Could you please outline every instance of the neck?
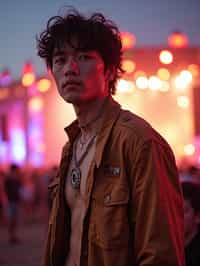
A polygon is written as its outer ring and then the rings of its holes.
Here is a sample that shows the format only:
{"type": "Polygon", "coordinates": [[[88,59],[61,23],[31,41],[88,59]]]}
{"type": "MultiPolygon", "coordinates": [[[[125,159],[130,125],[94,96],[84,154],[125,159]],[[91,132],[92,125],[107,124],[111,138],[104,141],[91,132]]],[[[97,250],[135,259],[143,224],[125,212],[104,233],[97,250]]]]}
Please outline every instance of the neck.
{"type": "Polygon", "coordinates": [[[105,97],[83,105],[74,106],[74,108],[80,127],[82,136],[83,135],[93,134],[97,132],[99,128],[102,116],[102,115],[104,104],[107,99],[107,97],[105,97]]]}

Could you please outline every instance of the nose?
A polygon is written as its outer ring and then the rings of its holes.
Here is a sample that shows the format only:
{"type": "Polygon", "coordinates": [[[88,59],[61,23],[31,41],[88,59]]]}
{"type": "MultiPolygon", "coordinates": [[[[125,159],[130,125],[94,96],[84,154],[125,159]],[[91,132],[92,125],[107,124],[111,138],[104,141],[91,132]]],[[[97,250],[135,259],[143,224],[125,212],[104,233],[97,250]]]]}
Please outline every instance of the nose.
{"type": "Polygon", "coordinates": [[[74,57],[69,57],[67,61],[66,62],[64,71],[65,75],[78,75],[79,73],[79,67],[77,61],[74,57]]]}

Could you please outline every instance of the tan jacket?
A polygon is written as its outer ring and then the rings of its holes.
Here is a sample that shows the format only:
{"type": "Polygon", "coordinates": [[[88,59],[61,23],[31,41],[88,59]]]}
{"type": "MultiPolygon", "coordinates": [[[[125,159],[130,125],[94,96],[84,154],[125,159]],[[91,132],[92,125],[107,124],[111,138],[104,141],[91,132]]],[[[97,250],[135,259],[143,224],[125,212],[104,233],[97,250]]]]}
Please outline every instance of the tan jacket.
{"type": "MultiPolygon", "coordinates": [[[[177,170],[173,154],[168,144],[163,139],[147,122],[133,114],[120,108],[119,104],[111,100],[105,108],[103,126],[97,140],[95,156],[90,169],[86,185],[87,197],[87,209],[83,227],[82,244],[80,266],[163,266],[184,266],[183,215],[182,198],[177,170]]],[[[66,130],[70,140],[64,147],[58,175],[50,186],[54,199],[49,225],[48,236],[43,264],[45,266],[64,266],[69,247],[70,229],[70,211],[65,201],[64,193],[65,179],[72,152],[72,144],[79,131],[76,120],[66,130]]]]}

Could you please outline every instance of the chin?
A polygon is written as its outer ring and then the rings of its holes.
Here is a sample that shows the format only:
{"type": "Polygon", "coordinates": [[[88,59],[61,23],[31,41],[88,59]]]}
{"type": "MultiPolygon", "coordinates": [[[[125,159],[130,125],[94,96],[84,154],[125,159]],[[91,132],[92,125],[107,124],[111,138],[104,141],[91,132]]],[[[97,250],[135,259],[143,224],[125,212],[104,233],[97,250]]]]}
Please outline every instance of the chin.
{"type": "Polygon", "coordinates": [[[74,95],[72,96],[73,95],[69,96],[65,96],[61,98],[63,98],[65,102],[75,105],[81,103],[80,97],[78,97],[74,95]]]}

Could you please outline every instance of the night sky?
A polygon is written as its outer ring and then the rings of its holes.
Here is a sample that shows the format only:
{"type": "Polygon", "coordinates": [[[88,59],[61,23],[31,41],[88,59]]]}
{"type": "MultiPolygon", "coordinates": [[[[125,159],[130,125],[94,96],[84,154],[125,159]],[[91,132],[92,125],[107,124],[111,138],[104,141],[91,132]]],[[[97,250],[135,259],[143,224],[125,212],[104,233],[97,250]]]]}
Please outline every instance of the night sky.
{"type": "Polygon", "coordinates": [[[183,31],[189,38],[190,45],[200,47],[200,0],[129,0],[76,0],[71,1],[51,0],[41,0],[25,1],[19,0],[15,1],[11,0],[2,0],[0,4],[0,71],[7,67],[9,68],[14,78],[20,77],[23,65],[26,60],[31,60],[35,66],[36,73],[40,74],[44,73],[46,69],[43,61],[36,56],[36,47],[35,36],[43,30],[49,17],[58,14],[59,9],[66,5],[72,5],[81,11],[85,12],[101,11],[118,25],[121,31],[128,31],[132,33],[136,36],[136,46],[145,46],[149,45],[154,46],[166,45],[168,35],[175,30],[183,31]]]}

